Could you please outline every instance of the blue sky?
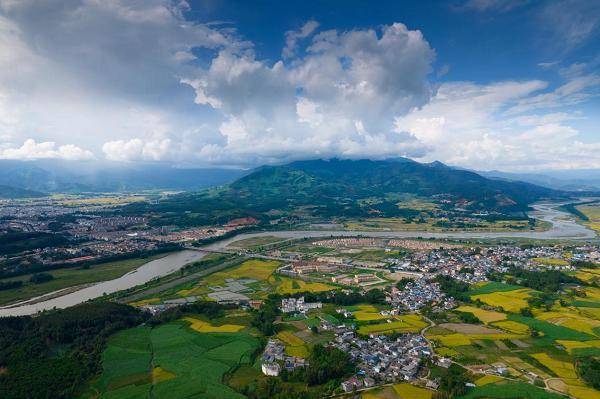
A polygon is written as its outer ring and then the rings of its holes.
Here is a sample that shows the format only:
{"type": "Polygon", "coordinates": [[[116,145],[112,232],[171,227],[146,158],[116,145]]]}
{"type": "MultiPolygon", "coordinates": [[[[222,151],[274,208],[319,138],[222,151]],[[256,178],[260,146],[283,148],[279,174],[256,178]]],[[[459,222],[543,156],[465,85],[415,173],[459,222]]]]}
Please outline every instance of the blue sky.
{"type": "Polygon", "coordinates": [[[49,0],[44,2],[0,0],[0,81],[0,158],[19,159],[51,158],[165,162],[177,165],[252,166],[318,157],[377,158],[407,156],[420,161],[438,160],[462,167],[518,171],[600,168],[600,0],[551,0],[360,1],[356,0],[309,1],[49,0]]]}

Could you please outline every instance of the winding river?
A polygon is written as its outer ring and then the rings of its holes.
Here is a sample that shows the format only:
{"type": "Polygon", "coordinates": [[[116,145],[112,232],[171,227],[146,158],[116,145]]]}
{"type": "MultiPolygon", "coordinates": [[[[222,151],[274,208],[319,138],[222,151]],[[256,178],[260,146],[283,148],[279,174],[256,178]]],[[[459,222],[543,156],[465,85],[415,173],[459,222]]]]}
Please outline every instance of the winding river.
{"type": "MultiPolygon", "coordinates": [[[[596,238],[595,232],[582,225],[576,223],[571,215],[557,208],[562,204],[554,203],[539,203],[532,206],[536,210],[530,215],[537,219],[551,223],[552,227],[545,231],[501,232],[432,232],[410,231],[350,231],[312,230],[302,231],[298,230],[251,233],[241,234],[228,239],[216,242],[205,247],[210,250],[221,250],[234,242],[250,238],[268,236],[286,238],[355,236],[401,238],[413,238],[417,237],[430,238],[518,238],[583,240],[596,238]]],[[[66,308],[96,298],[143,284],[153,279],[167,275],[178,270],[188,263],[201,259],[205,254],[204,252],[184,250],[147,263],[119,278],[99,283],[71,292],[67,289],[55,292],[0,308],[0,317],[5,316],[32,315],[40,311],[56,308],[66,308]]]]}

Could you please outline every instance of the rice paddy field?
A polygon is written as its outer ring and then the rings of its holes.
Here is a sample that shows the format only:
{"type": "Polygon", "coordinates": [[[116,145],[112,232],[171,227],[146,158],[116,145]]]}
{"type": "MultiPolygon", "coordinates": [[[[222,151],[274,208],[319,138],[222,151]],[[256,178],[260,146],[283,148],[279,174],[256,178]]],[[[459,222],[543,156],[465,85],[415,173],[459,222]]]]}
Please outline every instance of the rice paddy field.
{"type": "Polygon", "coordinates": [[[467,394],[460,397],[460,399],[564,399],[564,396],[554,393],[549,392],[530,384],[522,382],[503,382],[485,384],[469,390],[467,394]]]}
{"type": "Polygon", "coordinates": [[[236,279],[247,278],[265,282],[281,264],[280,262],[271,260],[254,259],[250,259],[237,266],[230,269],[212,274],[205,279],[206,284],[211,285],[216,285],[221,284],[228,278],[236,279]]]}
{"type": "Polygon", "coordinates": [[[471,299],[475,301],[478,300],[490,306],[499,307],[508,312],[518,312],[523,308],[528,307],[527,299],[530,298],[533,291],[527,288],[521,288],[504,291],[495,291],[490,293],[478,294],[472,294],[471,299]]]}
{"type": "Polygon", "coordinates": [[[390,322],[386,321],[372,324],[367,324],[359,325],[358,332],[360,334],[367,335],[373,333],[383,334],[395,332],[406,333],[417,333],[429,325],[421,316],[412,314],[407,315],[395,316],[389,318],[390,322]]]}
{"type": "Polygon", "coordinates": [[[590,228],[596,231],[597,233],[600,232],[600,206],[599,202],[594,204],[582,205],[575,207],[586,216],[587,216],[589,220],[582,223],[590,228]]]}
{"type": "Polygon", "coordinates": [[[186,317],[182,319],[190,323],[189,327],[194,330],[198,332],[205,333],[235,333],[240,331],[247,327],[240,325],[232,324],[214,325],[209,322],[201,320],[196,318],[190,317],[186,317]]]}
{"type": "Polygon", "coordinates": [[[380,388],[376,388],[365,392],[361,395],[361,399],[432,399],[434,391],[416,386],[406,383],[400,383],[380,388]]]}
{"type": "Polygon", "coordinates": [[[284,330],[279,333],[275,336],[285,344],[285,350],[286,354],[290,356],[294,356],[304,358],[308,357],[309,353],[309,347],[303,339],[296,335],[291,331],[284,330]]]}
{"type": "Polygon", "coordinates": [[[271,286],[274,287],[274,291],[279,294],[286,295],[294,294],[300,292],[304,292],[308,291],[313,292],[319,292],[328,291],[338,288],[335,286],[318,282],[310,282],[277,275],[272,275],[268,281],[271,286]]]}
{"type": "Polygon", "coordinates": [[[143,326],[123,331],[110,338],[107,347],[102,356],[102,373],[91,385],[84,397],[91,398],[165,398],[180,397],[237,399],[244,397],[221,382],[223,375],[236,366],[250,363],[252,354],[260,347],[258,339],[246,333],[199,333],[188,327],[186,322],[174,322],[154,328],[143,326]]]}
{"type": "Polygon", "coordinates": [[[479,308],[472,306],[459,306],[456,310],[473,314],[476,317],[483,323],[487,324],[503,320],[507,318],[506,314],[500,312],[487,310],[479,308]]]}
{"type": "MultiPolygon", "coordinates": [[[[471,313],[480,320],[482,324],[466,324],[464,329],[459,328],[459,323],[443,323],[429,329],[426,336],[434,342],[436,353],[449,357],[468,367],[476,367],[500,364],[507,367],[510,378],[524,382],[508,381],[485,375],[474,380],[476,387],[471,389],[463,398],[475,398],[558,398],[562,394],[578,399],[600,398],[600,392],[585,384],[576,371],[573,360],[578,356],[587,355],[600,356],[600,289],[592,286],[567,291],[549,307],[532,307],[526,300],[535,292],[524,287],[499,283],[489,283],[476,286],[470,291],[472,300],[480,299],[482,302],[460,306],[457,311],[471,313]],[[527,383],[531,375],[537,375],[553,392],[545,391],[527,383]],[[531,317],[523,316],[518,310],[524,305],[532,311],[531,317]],[[477,334],[476,328],[487,330],[489,334],[477,334]],[[491,332],[497,329],[501,334],[491,332]]],[[[596,269],[589,269],[582,272],[597,275],[596,269]]]]}

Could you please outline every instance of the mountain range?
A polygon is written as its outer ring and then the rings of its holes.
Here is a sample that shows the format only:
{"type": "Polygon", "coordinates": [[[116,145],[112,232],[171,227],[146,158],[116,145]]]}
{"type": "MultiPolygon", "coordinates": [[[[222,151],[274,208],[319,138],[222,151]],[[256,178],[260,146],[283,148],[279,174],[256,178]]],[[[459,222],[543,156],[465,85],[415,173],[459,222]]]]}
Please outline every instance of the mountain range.
{"type": "Polygon", "coordinates": [[[438,200],[440,204],[454,211],[459,208],[468,212],[491,211],[501,214],[523,216],[531,203],[544,199],[569,198],[570,193],[526,183],[486,178],[476,173],[449,167],[440,162],[426,163],[401,158],[383,161],[363,160],[314,160],[293,162],[285,165],[260,167],[229,184],[211,190],[184,193],[171,197],[156,204],[134,204],[127,207],[132,213],[148,212],[161,216],[161,223],[182,225],[215,223],[242,216],[271,217],[301,213],[319,217],[367,217],[371,216],[394,217],[413,217],[419,214],[413,209],[397,205],[406,197],[438,200]]]}
{"type": "Polygon", "coordinates": [[[514,173],[498,171],[477,171],[477,173],[485,177],[514,181],[521,181],[559,190],[576,191],[600,191],[600,170],[596,169],[588,169],[584,170],[573,170],[547,171],[539,173],[514,173]]]}
{"type": "Polygon", "coordinates": [[[9,198],[36,197],[44,194],[59,193],[106,192],[122,192],[160,189],[181,191],[198,190],[231,182],[248,172],[237,169],[209,168],[205,169],[195,168],[177,168],[170,165],[154,164],[129,164],[105,162],[81,162],[52,160],[22,161],[0,160],[0,197],[9,198]]]}

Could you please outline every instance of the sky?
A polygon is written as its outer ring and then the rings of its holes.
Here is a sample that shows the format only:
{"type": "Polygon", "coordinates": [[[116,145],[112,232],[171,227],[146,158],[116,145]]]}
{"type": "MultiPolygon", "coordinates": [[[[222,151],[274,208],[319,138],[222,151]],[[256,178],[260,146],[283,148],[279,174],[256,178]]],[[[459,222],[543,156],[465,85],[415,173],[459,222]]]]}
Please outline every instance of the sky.
{"type": "Polygon", "coordinates": [[[0,159],[50,159],[164,163],[180,166],[249,167],[315,158],[379,159],[408,157],[424,163],[438,160],[451,165],[479,170],[530,171],[600,168],[600,0],[493,0],[393,1],[338,0],[322,1],[126,0],[0,0],[0,159]]]}

